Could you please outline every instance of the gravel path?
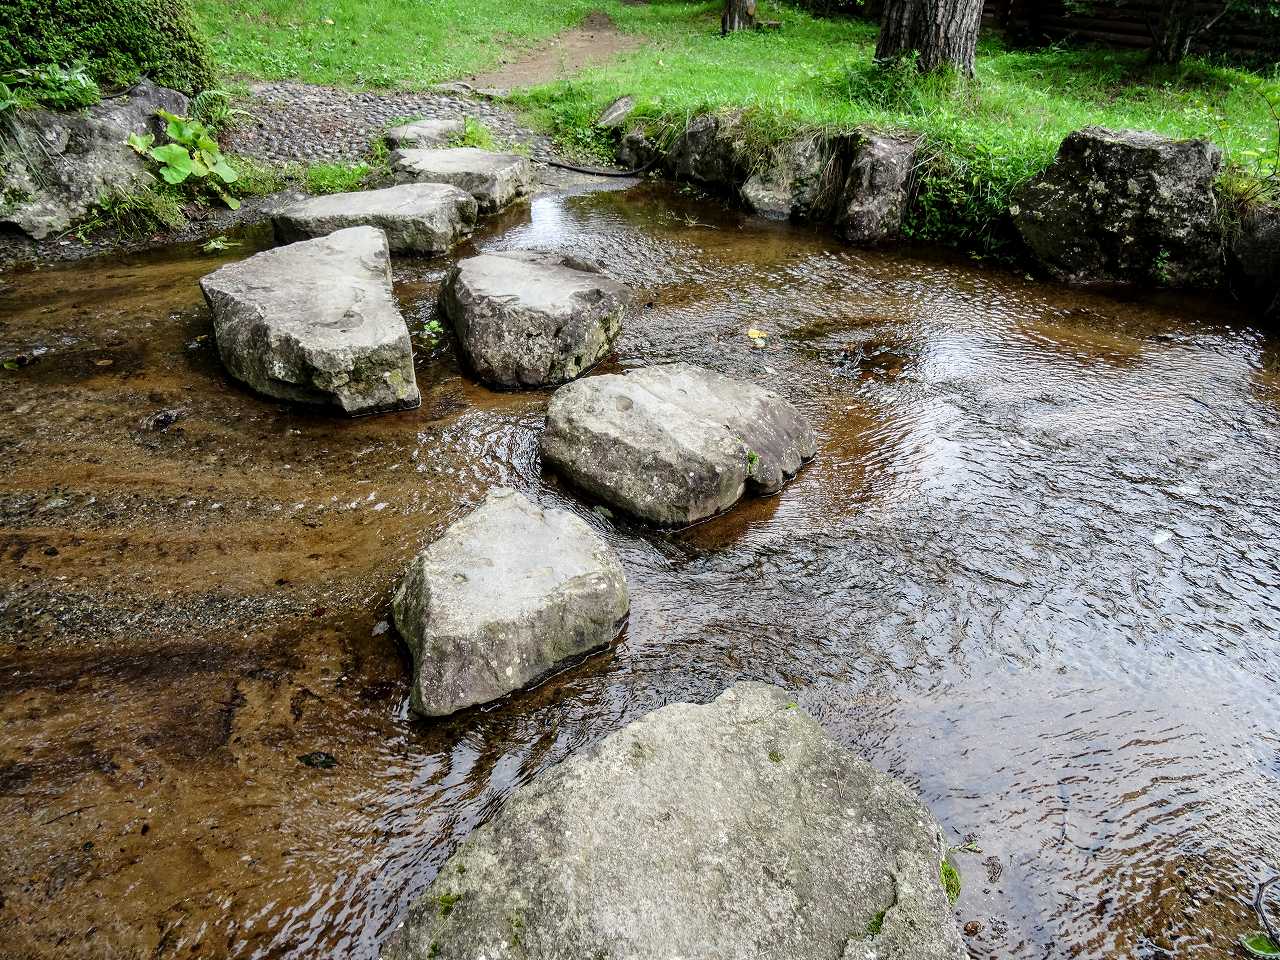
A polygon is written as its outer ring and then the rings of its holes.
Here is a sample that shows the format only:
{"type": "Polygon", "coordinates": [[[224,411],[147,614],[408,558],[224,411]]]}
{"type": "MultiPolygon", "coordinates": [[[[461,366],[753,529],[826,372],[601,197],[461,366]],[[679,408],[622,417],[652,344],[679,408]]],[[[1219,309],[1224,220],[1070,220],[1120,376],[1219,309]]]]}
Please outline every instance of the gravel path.
{"type": "Polygon", "coordinates": [[[265,160],[351,162],[366,156],[371,143],[395,120],[405,118],[470,116],[483,123],[497,139],[527,144],[535,161],[555,158],[549,137],[531,132],[509,111],[495,103],[457,93],[357,92],[328,87],[285,82],[253,84],[247,101],[238,105],[254,117],[222,133],[223,149],[265,160]]]}

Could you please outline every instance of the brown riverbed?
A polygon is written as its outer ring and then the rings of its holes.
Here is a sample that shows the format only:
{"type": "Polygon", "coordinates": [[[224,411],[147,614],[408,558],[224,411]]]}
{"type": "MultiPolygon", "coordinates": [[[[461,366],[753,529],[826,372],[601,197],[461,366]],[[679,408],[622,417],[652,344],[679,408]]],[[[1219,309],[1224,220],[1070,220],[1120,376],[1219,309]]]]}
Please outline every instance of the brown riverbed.
{"type": "MultiPolygon", "coordinates": [[[[587,254],[645,292],[648,305],[627,324],[612,367],[685,359],[771,385],[804,408],[821,433],[819,457],[782,493],[686,531],[658,533],[602,516],[542,471],[536,445],[547,395],[491,393],[466,379],[450,347],[419,340],[420,410],[349,422],[250,395],[221,373],[196,279],[255,243],[213,257],[191,247],[4,276],[0,294],[0,358],[21,358],[0,383],[0,957],[374,957],[406,907],[460,840],[519,784],[627,721],[672,700],[708,700],[739,677],[781,683],[850,748],[919,789],[957,846],[966,884],[957,909],[973,957],[1234,958],[1255,881],[1280,861],[1280,344],[1220,299],[1124,298],[1074,292],[953,258],[845,249],[815,234],[753,222],[663,187],[544,198],[479,237],[473,247],[531,244],[587,254]],[[628,630],[615,648],[493,707],[430,723],[409,716],[406,658],[388,622],[389,592],[407,559],[499,483],[580,512],[618,548],[633,588],[628,630]],[[296,758],[320,749],[337,756],[334,769],[311,769],[296,758]],[[762,350],[746,337],[753,326],[770,334],[762,350]]],[[[414,329],[430,318],[445,260],[397,262],[397,288],[414,329]]]]}

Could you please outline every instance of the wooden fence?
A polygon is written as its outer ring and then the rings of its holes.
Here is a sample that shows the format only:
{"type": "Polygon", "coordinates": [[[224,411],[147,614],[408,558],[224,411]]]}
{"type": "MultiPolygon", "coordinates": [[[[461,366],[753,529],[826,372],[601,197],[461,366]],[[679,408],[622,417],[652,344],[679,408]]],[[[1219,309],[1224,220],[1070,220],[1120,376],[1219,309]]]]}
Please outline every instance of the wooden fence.
{"type": "MultiPolygon", "coordinates": [[[[1084,12],[1071,12],[1061,0],[985,0],[984,18],[989,25],[1001,27],[1032,43],[1067,40],[1130,48],[1147,48],[1152,42],[1149,20],[1154,19],[1163,0],[1096,0],[1092,3],[1072,5],[1084,8],[1084,12]]],[[[1221,19],[1201,40],[1196,49],[1223,51],[1273,59],[1280,55],[1280,22],[1274,19],[1260,24],[1238,16],[1229,15],[1221,19]]],[[[1196,15],[1209,19],[1221,9],[1221,3],[1205,1],[1196,3],[1196,15]]]]}

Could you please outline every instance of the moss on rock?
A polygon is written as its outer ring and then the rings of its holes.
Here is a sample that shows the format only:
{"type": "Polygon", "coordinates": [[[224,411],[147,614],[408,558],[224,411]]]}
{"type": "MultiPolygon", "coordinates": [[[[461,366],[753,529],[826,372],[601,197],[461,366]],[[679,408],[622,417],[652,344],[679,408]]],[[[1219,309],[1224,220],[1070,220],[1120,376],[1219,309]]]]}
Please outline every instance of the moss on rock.
{"type": "Polygon", "coordinates": [[[0,72],[46,63],[84,63],[97,80],[109,84],[129,84],[144,74],[157,84],[192,94],[211,85],[215,77],[210,50],[198,29],[187,0],[0,0],[0,72]]]}

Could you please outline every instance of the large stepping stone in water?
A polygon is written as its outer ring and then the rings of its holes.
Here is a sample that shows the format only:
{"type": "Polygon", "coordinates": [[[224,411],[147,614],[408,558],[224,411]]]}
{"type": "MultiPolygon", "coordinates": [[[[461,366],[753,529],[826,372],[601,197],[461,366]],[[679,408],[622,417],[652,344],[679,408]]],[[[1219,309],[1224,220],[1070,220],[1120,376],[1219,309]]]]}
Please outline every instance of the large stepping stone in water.
{"type": "Polygon", "coordinates": [[[480,213],[495,213],[532,190],[533,170],[529,159],[518,155],[464,148],[397,150],[391,154],[388,161],[396,182],[426,182],[451,184],[468,192],[478,201],[480,213]]]}
{"type": "Polygon", "coordinates": [[[470,234],[475,225],[478,209],[475,199],[467,192],[448,184],[414,183],[381,189],[312,197],[290,204],[274,216],[276,235],[286,242],[326,235],[340,229],[362,225],[376,226],[384,231],[391,251],[441,254],[470,234]]]}
{"type": "Polygon", "coordinates": [[[420,403],[408,329],[393,297],[387,241],[381,230],[363,225],[273,249],[227,265],[201,279],[200,285],[213,314],[213,326],[219,355],[230,374],[261,393],[286,400],[335,406],[352,415],[415,407],[420,403]]]}
{"type": "Polygon", "coordinates": [[[458,262],[442,285],[441,308],[453,325],[463,352],[479,379],[501,387],[532,387],[562,383],[579,376],[607,354],[620,329],[622,316],[632,297],[627,287],[604,275],[598,266],[563,254],[516,250],[488,253],[458,262]]]}
{"type": "Polygon", "coordinates": [[[938,822],[910,789],[837,743],[780,688],[742,681],[705,706],[677,702],[649,714],[574,755],[515,790],[496,815],[469,835],[414,904],[382,953],[382,960],[471,960],[479,958],[654,960],[772,958],[776,960],[962,960],[966,955],[940,872],[946,848],[938,822]]]}
{"type": "Polygon", "coordinates": [[[450,140],[463,135],[465,131],[465,120],[461,117],[447,117],[416,120],[390,128],[386,132],[384,136],[390,149],[399,149],[441,147],[447,145],[450,140]]]}
{"type": "Polygon", "coordinates": [[[541,446],[544,459],[581,488],[642,519],[665,525],[685,525],[727,510],[750,488],[763,494],[776,491],[817,451],[814,431],[794,406],[773,392],[694,366],[678,363],[579,380],[558,389],[550,401],[541,446]]]}
{"type": "Polygon", "coordinates": [[[435,717],[497,699],[546,675],[565,659],[600,648],[614,640],[630,605],[622,566],[610,546],[582,520],[567,511],[540,507],[512,489],[499,488],[491,492],[481,506],[451,527],[412,562],[392,601],[396,625],[412,655],[415,670],[410,704],[416,712],[435,717]]]}

